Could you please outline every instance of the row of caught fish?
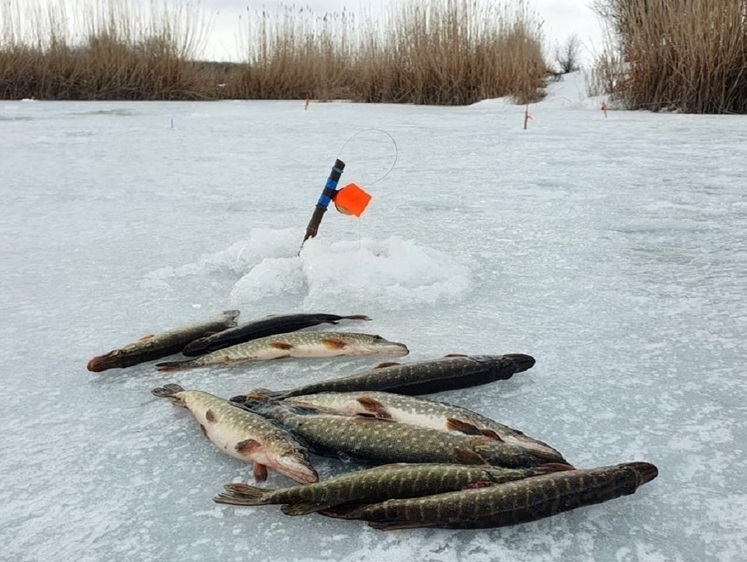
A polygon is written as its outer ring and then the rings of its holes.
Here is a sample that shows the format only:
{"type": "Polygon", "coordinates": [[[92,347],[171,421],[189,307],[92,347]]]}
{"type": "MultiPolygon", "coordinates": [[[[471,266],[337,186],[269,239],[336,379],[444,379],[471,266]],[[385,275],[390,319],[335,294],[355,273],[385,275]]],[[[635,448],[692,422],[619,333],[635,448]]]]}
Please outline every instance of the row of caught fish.
{"type": "Polygon", "coordinates": [[[298,314],[271,316],[239,326],[235,323],[240,311],[224,311],[220,316],[159,334],[148,335],[135,342],[92,359],[87,366],[89,371],[98,372],[113,368],[123,368],[167,357],[179,353],[197,359],[159,363],[155,366],[162,371],[171,371],[213,365],[230,365],[249,361],[276,359],[284,357],[331,357],[343,355],[365,355],[380,354],[394,356],[408,355],[409,351],[406,345],[389,341],[377,335],[340,332],[315,332],[293,333],[303,329],[325,323],[336,324],[343,320],[369,321],[369,317],[362,315],[341,316],[329,314],[298,314]]]}
{"type": "Polygon", "coordinates": [[[646,463],[631,463],[591,470],[576,470],[551,446],[465,408],[428,399],[374,391],[302,395],[295,390],[282,393],[283,399],[256,392],[227,401],[200,391],[186,391],[175,384],[152,390],[155,395],[170,397],[174,403],[189,408],[199,422],[203,433],[222,450],[240,459],[253,462],[255,478],[260,482],[267,478],[267,466],[305,485],[279,490],[262,489],[244,484],[231,484],[215,501],[237,505],[285,504],[283,511],[291,516],[316,512],[329,516],[365,520],[382,529],[428,526],[451,527],[478,527],[501,526],[533,520],[634,492],[638,486],[656,477],[656,467],[646,463]],[[294,438],[298,438],[314,453],[335,457],[354,458],[371,463],[397,463],[332,478],[320,483],[307,454],[294,438]]]}
{"type": "Polygon", "coordinates": [[[319,483],[280,489],[265,489],[239,483],[226,485],[226,492],[214,497],[215,502],[243,506],[283,504],[282,511],[289,516],[316,512],[326,516],[367,521],[373,527],[384,530],[426,527],[459,528],[477,528],[498,527],[534,521],[580,507],[591,505],[634,493],[639,486],[654,479],[659,474],[655,465],[643,462],[632,462],[592,469],[576,469],[561,465],[545,465],[532,468],[516,469],[446,464],[392,464],[334,477],[319,483]]]}

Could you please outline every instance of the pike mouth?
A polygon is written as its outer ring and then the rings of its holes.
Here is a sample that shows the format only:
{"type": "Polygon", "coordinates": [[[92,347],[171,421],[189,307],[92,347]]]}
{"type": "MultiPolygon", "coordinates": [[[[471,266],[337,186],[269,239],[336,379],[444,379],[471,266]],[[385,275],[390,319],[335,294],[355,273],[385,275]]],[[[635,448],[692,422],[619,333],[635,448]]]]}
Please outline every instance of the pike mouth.
{"type": "Polygon", "coordinates": [[[290,478],[299,483],[306,484],[317,483],[319,480],[318,474],[311,464],[297,458],[285,458],[278,459],[277,463],[271,465],[278,472],[290,478]]]}
{"type": "MultiPolygon", "coordinates": [[[[389,342],[382,351],[382,353],[386,353],[388,355],[400,357],[400,356],[404,356],[409,354],[409,349],[405,344],[397,342],[389,342]]],[[[377,347],[373,349],[380,349],[377,347]]]]}
{"type": "Polygon", "coordinates": [[[644,484],[653,480],[658,476],[658,468],[653,464],[645,462],[633,462],[626,465],[636,472],[640,479],[640,484],[644,484]]]}
{"type": "Polygon", "coordinates": [[[115,362],[116,356],[113,351],[105,355],[95,357],[88,362],[87,366],[87,370],[93,372],[101,372],[107,370],[116,366],[115,362]]]}
{"type": "Polygon", "coordinates": [[[522,372],[527,370],[534,366],[536,360],[532,356],[524,354],[506,354],[505,356],[515,363],[517,367],[517,372],[522,372]]]}

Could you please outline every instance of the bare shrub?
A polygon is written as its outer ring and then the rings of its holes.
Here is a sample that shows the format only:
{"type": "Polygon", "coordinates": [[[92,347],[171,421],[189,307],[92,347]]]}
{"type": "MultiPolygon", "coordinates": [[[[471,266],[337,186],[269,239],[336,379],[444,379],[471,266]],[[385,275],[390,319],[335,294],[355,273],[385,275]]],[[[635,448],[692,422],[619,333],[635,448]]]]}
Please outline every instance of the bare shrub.
{"type": "Polygon", "coordinates": [[[582,43],[578,35],[574,33],[560,46],[555,49],[555,61],[558,65],[561,74],[566,74],[580,70],[580,60],[582,47],[582,43]]]}

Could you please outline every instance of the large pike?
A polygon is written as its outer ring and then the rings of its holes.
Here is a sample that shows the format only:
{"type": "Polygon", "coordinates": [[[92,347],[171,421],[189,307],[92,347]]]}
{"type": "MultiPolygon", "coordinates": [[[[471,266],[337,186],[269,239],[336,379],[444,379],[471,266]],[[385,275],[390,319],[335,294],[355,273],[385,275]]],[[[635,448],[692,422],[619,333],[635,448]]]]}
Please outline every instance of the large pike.
{"type": "Polygon", "coordinates": [[[284,403],[291,405],[310,406],[342,414],[369,416],[385,420],[401,422],[446,431],[453,431],[475,435],[482,435],[538,453],[558,463],[567,463],[560,453],[545,443],[527,436],[519,431],[465,408],[434,400],[385,392],[361,392],[325,393],[297,396],[285,399],[284,403]]]}
{"type": "Polygon", "coordinates": [[[150,391],[156,396],[169,398],[175,405],[189,409],[198,422],[202,433],[221,450],[233,457],[253,464],[253,473],[257,482],[267,480],[267,466],[298,482],[309,483],[318,481],[318,475],[310,462],[305,450],[292,437],[289,433],[261,416],[235,407],[227,401],[204,392],[184,389],[177,384],[170,384],[150,391]]]}
{"type": "Polygon", "coordinates": [[[353,320],[370,321],[369,317],[362,315],[339,316],[334,314],[312,313],[303,314],[273,315],[232,328],[213,335],[195,340],[186,346],[182,352],[185,356],[198,356],[252,340],[273,335],[292,332],[325,323],[336,324],[343,320],[353,320]]]}
{"type": "Polygon", "coordinates": [[[238,406],[261,414],[280,423],[309,447],[312,451],[322,455],[353,458],[375,463],[413,462],[418,463],[462,463],[463,455],[455,451],[462,450],[472,453],[477,462],[512,468],[534,466],[556,461],[558,455],[545,455],[481,435],[469,435],[366,417],[332,414],[310,408],[286,406],[266,397],[259,396],[246,399],[238,406]]]}
{"type": "Polygon", "coordinates": [[[214,365],[231,365],[249,361],[277,359],[287,357],[303,358],[368,355],[377,354],[400,356],[406,355],[409,351],[405,344],[389,341],[377,335],[341,332],[295,332],[287,334],[282,334],[261,338],[229,347],[190,360],[160,363],[156,365],[159,371],[170,371],[214,365]]]}
{"type": "Polygon", "coordinates": [[[238,310],[227,310],[218,316],[159,334],[148,335],[135,342],[101,356],[93,357],[86,366],[89,371],[98,372],[113,368],[123,368],[149,361],[159,359],[181,352],[185,345],[199,338],[236,326],[236,318],[240,315],[238,310]]]}
{"type": "MultiPolygon", "coordinates": [[[[561,470],[572,470],[567,466],[550,464],[532,468],[518,469],[501,468],[484,465],[449,464],[411,464],[402,463],[381,466],[333,477],[323,482],[280,489],[261,488],[241,483],[225,485],[226,491],[213,499],[219,503],[246,506],[283,504],[282,511],[288,515],[301,515],[315,512],[348,503],[367,504],[394,498],[409,498],[460,490],[473,485],[487,483],[496,484],[540,475],[561,470]]],[[[468,454],[467,462],[471,461],[468,454]]]]}
{"type": "Polygon", "coordinates": [[[654,465],[643,462],[632,462],[602,468],[561,471],[506,483],[410,499],[394,499],[366,506],[335,507],[320,513],[335,517],[367,520],[372,527],[384,530],[426,527],[462,528],[478,528],[497,527],[529,522],[548,517],[580,507],[601,503],[622,496],[634,493],[639,486],[652,480],[657,476],[658,470],[654,465]]]}
{"type": "Polygon", "coordinates": [[[273,397],[281,398],[325,392],[372,391],[377,390],[409,395],[429,394],[441,391],[457,389],[486,384],[498,380],[511,378],[513,374],[527,370],[535,364],[534,358],[526,354],[482,355],[472,356],[453,354],[439,359],[405,364],[391,363],[383,363],[371,370],[345,377],[318,382],[284,391],[273,392],[262,389],[258,391],[273,397]]]}

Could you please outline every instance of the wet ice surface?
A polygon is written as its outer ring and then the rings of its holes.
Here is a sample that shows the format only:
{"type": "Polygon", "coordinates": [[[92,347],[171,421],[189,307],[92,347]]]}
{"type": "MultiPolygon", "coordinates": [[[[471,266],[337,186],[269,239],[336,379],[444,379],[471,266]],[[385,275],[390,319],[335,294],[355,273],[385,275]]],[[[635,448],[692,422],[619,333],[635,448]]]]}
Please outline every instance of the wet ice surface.
{"type": "MultiPolygon", "coordinates": [[[[747,272],[747,121],[743,118],[612,111],[608,119],[571,84],[535,108],[528,132],[521,129],[523,109],[496,100],[459,108],[314,103],[306,112],[302,102],[147,103],[0,103],[2,310],[6,343],[0,350],[2,415],[0,450],[0,533],[8,560],[248,560],[497,560],[741,560],[747,547],[745,360],[747,272]],[[370,315],[374,322],[346,325],[409,344],[413,361],[452,353],[530,353],[537,366],[505,382],[442,394],[438,397],[474,409],[553,445],[578,466],[589,467],[638,460],[656,463],[661,475],[632,495],[523,526],[479,531],[421,530],[383,533],[356,521],[283,516],[277,508],[233,508],[210,501],[226,482],[253,480],[248,466],[219,452],[201,436],[191,415],[149,395],[149,389],[171,381],[227,397],[259,386],[280,389],[365,369],[382,359],[299,360],[171,374],[156,373],[151,364],[93,375],[84,369],[89,359],[142,336],[238,307],[243,321],[272,313],[306,311],[370,315]],[[303,231],[329,170],[345,140],[370,126],[386,130],[397,140],[399,161],[390,175],[367,188],[375,197],[361,221],[329,211],[315,240],[297,255],[303,231]]],[[[342,180],[369,183],[386,172],[394,153],[386,136],[370,132],[355,137],[339,155],[349,164],[342,180]]],[[[316,458],[322,478],[347,469],[342,462],[316,458]]],[[[285,486],[291,482],[273,473],[267,485],[285,486]]]]}

